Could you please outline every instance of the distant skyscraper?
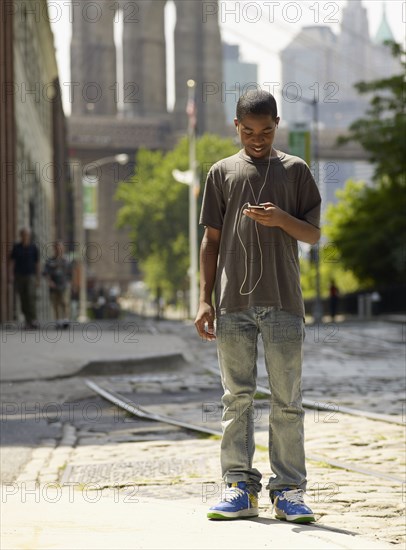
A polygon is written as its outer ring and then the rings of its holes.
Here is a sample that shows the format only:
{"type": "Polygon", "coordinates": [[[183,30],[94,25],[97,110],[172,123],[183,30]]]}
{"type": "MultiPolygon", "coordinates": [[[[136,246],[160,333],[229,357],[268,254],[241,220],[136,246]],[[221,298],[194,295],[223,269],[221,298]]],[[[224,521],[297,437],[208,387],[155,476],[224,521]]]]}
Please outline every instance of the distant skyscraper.
{"type": "MultiPolygon", "coordinates": [[[[337,70],[339,59],[338,39],[329,27],[318,25],[303,28],[295,38],[281,54],[282,66],[282,72],[283,96],[281,110],[282,121],[289,124],[309,122],[312,120],[312,111],[310,107],[298,99],[302,98],[309,100],[320,97],[321,102],[326,95],[331,102],[336,102],[338,97],[337,70]]],[[[321,121],[327,126],[335,126],[327,117],[332,116],[321,105],[319,111],[321,121]]]]}
{"type": "Polygon", "coordinates": [[[349,0],[344,8],[340,35],[335,35],[328,26],[305,26],[281,54],[284,95],[282,103],[282,119],[290,125],[297,123],[310,122],[312,118],[311,107],[299,101],[300,97],[311,100],[315,98],[319,100],[319,119],[321,126],[328,128],[346,128],[356,119],[364,114],[368,105],[369,97],[360,95],[353,85],[357,82],[383,78],[397,72],[400,68],[384,41],[394,38],[387,22],[384,3],[382,21],[374,41],[370,38],[367,13],[360,0],[349,0]]]}
{"type": "Polygon", "coordinates": [[[247,90],[256,86],[258,81],[258,65],[241,61],[239,57],[239,46],[223,43],[223,73],[224,81],[222,84],[222,94],[225,105],[226,121],[227,125],[232,125],[235,117],[236,110],[236,106],[239,96],[247,90]]]}
{"type": "Polygon", "coordinates": [[[386,4],[383,2],[381,23],[374,39],[374,47],[373,45],[375,67],[378,73],[385,76],[392,74],[400,68],[392,56],[389,60],[388,58],[388,48],[383,45],[387,41],[393,41],[395,40],[391,29],[388,23],[386,15],[386,4]]]}
{"type": "Polygon", "coordinates": [[[391,29],[388,23],[386,15],[386,5],[383,1],[382,6],[383,12],[381,22],[376,35],[375,40],[374,40],[376,44],[381,45],[386,41],[391,40],[389,41],[394,41],[394,37],[391,29]]]}
{"type": "MultiPolygon", "coordinates": [[[[282,69],[283,99],[281,105],[281,118],[290,128],[299,123],[304,123],[310,126],[313,118],[312,107],[299,99],[318,100],[320,128],[344,130],[349,127],[351,123],[365,114],[371,96],[366,94],[360,95],[353,85],[358,82],[380,79],[400,72],[402,66],[392,57],[390,49],[383,43],[387,40],[393,40],[393,35],[387,22],[384,3],[382,18],[376,37],[372,40],[370,36],[366,9],[360,0],[348,0],[343,10],[340,34],[335,35],[329,27],[321,25],[304,27],[287,47],[281,53],[282,69]]],[[[319,185],[322,196],[322,215],[328,203],[337,201],[335,193],[337,189],[342,188],[348,179],[362,180],[368,183],[372,182],[374,168],[370,162],[361,161],[331,160],[325,158],[319,164],[319,185]]]]}

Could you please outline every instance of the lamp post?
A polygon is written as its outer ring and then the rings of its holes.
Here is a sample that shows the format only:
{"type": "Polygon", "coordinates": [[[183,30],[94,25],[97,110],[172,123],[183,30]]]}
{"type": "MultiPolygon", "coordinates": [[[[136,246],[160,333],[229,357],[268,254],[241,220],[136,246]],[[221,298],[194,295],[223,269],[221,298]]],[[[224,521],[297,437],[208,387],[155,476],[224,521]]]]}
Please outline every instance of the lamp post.
{"type": "Polygon", "coordinates": [[[189,185],[189,239],[190,261],[189,271],[190,291],[190,296],[189,313],[191,318],[195,317],[198,306],[198,291],[197,282],[198,260],[197,233],[197,197],[199,189],[199,184],[197,172],[196,149],[196,111],[195,94],[196,82],[193,80],[188,80],[187,84],[188,88],[188,97],[187,112],[189,119],[188,127],[189,143],[189,170],[185,172],[177,170],[173,170],[172,175],[176,181],[189,185]]]}
{"type": "MultiPolygon", "coordinates": [[[[320,187],[319,178],[319,135],[318,131],[319,119],[319,112],[318,99],[314,98],[313,100],[301,100],[311,105],[313,110],[313,152],[314,166],[315,180],[318,187],[320,187]]],[[[321,300],[320,279],[320,246],[319,241],[314,245],[315,249],[316,285],[316,299],[313,310],[314,323],[318,323],[322,322],[323,313],[321,300]]]]}
{"type": "MultiPolygon", "coordinates": [[[[88,172],[101,166],[115,162],[119,163],[121,165],[127,164],[129,160],[129,156],[123,153],[98,159],[87,164],[82,169],[82,179],[80,183],[81,187],[82,211],[83,216],[80,221],[80,225],[82,229],[83,243],[84,241],[87,247],[87,231],[89,228],[85,223],[87,213],[83,209],[85,182],[88,181],[88,172]]],[[[79,315],[78,320],[84,323],[87,319],[87,266],[82,254],[82,260],[81,265],[80,276],[79,309],[79,315]]],[[[98,179],[96,174],[92,185],[97,188],[98,179]]]]}

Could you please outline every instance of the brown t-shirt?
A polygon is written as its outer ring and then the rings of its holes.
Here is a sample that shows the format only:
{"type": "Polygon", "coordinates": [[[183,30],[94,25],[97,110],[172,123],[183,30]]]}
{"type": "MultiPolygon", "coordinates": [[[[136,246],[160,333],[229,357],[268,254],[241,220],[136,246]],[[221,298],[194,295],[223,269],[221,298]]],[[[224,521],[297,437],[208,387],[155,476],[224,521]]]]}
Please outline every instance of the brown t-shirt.
{"type": "Polygon", "coordinates": [[[217,314],[239,311],[255,306],[275,307],[304,317],[304,307],[301,290],[297,240],[279,228],[261,226],[242,213],[247,203],[254,204],[270,202],[297,218],[319,227],[321,198],[317,186],[308,166],[302,159],[277,151],[277,157],[271,157],[266,183],[263,187],[269,160],[254,160],[242,150],[238,153],[215,163],[209,171],[206,182],[200,219],[200,224],[222,230],[218,259],[215,287],[215,305],[217,314]]]}

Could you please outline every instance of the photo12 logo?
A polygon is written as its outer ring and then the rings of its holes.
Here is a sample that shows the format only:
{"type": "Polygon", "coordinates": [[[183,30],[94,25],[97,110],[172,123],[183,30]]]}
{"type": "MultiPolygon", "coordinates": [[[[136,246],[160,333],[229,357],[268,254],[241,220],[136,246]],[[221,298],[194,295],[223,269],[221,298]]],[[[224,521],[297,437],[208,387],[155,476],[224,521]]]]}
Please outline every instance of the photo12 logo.
{"type": "Polygon", "coordinates": [[[293,1],[250,1],[246,2],[236,1],[222,0],[218,2],[214,1],[207,1],[202,3],[202,20],[204,24],[213,18],[218,18],[223,24],[231,22],[239,23],[243,22],[252,23],[256,23],[260,21],[267,23],[272,23],[282,21],[292,24],[296,24],[306,17],[307,22],[309,19],[309,14],[312,14],[312,22],[326,24],[339,23],[338,15],[340,11],[340,4],[337,2],[315,2],[311,4],[293,1]]]}
{"type": "Polygon", "coordinates": [[[49,0],[45,2],[42,0],[31,0],[23,2],[17,2],[14,0],[4,0],[0,5],[0,16],[5,20],[11,16],[18,21],[30,18],[33,22],[38,23],[45,21],[51,23],[56,23],[62,20],[62,19],[71,24],[79,18],[86,23],[91,24],[98,23],[104,18],[111,17],[115,23],[141,23],[140,3],[132,0],[119,1],[97,0],[49,0]]]}
{"type": "MultiPolygon", "coordinates": [[[[6,504],[10,499],[17,498],[20,503],[34,502],[38,504],[42,502],[47,503],[59,503],[57,502],[72,503],[76,502],[80,499],[88,503],[94,503],[99,502],[107,488],[97,482],[88,482],[83,484],[78,482],[66,482],[62,484],[55,482],[50,482],[42,484],[35,482],[7,482],[2,485],[1,498],[2,504],[6,504]]],[[[138,497],[140,488],[138,484],[133,484],[123,487],[117,484],[109,487],[113,492],[113,503],[121,502],[135,504],[140,502],[138,497]]]]}

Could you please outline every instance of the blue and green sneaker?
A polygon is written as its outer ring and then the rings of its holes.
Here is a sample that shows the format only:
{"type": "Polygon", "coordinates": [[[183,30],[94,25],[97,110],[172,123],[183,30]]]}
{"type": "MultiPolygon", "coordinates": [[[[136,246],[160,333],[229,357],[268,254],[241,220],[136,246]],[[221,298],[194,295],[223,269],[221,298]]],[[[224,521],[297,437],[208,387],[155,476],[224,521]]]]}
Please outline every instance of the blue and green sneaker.
{"type": "Polygon", "coordinates": [[[278,519],[284,520],[297,523],[307,523],[314,522],[315,518],[312,511],[304,502],[303,497],[304,491],[301,489],[295,489],[287,488],[280,491],[276,490],[272,492],[271,498],[274,506],[275,516],[278,519]]]}
{"type": "Polygon", "coordinates": [[[207,516],[210,519],[217,519],[224,520],[258,516],[258,498],[256,493],[248,489],[246,482],[241,481],[236,483],[228,484],[224,497],[221,502],[209,509],[207,516]]]}

